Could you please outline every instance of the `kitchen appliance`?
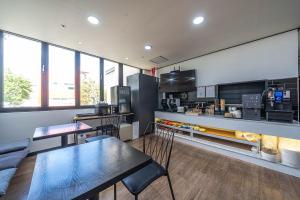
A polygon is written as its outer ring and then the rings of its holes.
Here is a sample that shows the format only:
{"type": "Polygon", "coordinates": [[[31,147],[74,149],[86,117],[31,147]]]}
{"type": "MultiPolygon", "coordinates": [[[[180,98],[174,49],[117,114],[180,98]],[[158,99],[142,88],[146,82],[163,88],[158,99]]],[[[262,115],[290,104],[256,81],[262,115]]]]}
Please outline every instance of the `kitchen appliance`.
{"type": "Polygon", "coordinates": [[[163,111],[168,111],[169,110],[168,99],[161,99],[161,105],[163,109],[163,111]]]}
{"type": "Polygon", "coordinates": [[[254,120],[261,120],[261,107],[262,109],[261,100],[261,94],[244,94],[243,96],[242,94],[242,99],[243,115],[243,119],[254,120]]]}
{"type": "Polygon", "coordinates": [[[286,90],[281,87],[270,87],[267,91],[267,96],[266,113],[266,117],[268,121],[288,122],[291,123],[293,122],[293,117],[294,111],[292,110],[292,106],[290,90],[286,90]]]}
{"type": "Polygon", "coordinates": [[[117,107],[118,113],[122,113],[120,114],[126,113],[130,113],[131,109],[131,91],[130,87],[126,86],[113,86],[115,87],[111,87],[111,99],[112,105],[116,105],[117,107]]]}
{"type": "Polygon", "coordinates": [[[103,102],[100,102],[96,104],[95,107],[95,114],[97,115],[101,115],[99,116],[103,115],[107,115],[111,114],[111,105],[110,107],[107,103],[103,102]]]}
{"type": "Polygon", "coordinates": [[[144,74],[135,74],[127,77],[127,84],[131,89],[131,107],[134,114],[133,124],[134,124],[133,128],[134,136],[133,138],[143,135],[146,128],[149,122],[154,122],[154,112],[158,107],[158,81],[156,77],[151,76],[144,74]]]}
{"type": "Polygon", "coordinates": [[[185,113],[186,109],[186,107],[182,106],[178,106],[177,108],[177,112],[180,113],[185,113]]]}
{"type": "Polygon", "coordinates": [[[170,99],[169,98],[168,103],[169,107],[171,112],[177,112],[177,107],[181,106],[180,105],[180,100],[181,99],[177,98],[172,99],[174,98],[170,99]]]}
{"type": "Polygon", "coordinates": [[[119,113],[119,109],[117,105],[110,105],[110,114],[118,114],[119,113]]]}
{"type": "Polygon", "coordinates": [[[196,71],[194,70],[188,70],[184,71],[176,70],[178,71],[173,71],[169,73],[161,74],[160,77],[160,81],[159,88],[161,92],[184,92],[195,91],[196,89],[196,71]]]}

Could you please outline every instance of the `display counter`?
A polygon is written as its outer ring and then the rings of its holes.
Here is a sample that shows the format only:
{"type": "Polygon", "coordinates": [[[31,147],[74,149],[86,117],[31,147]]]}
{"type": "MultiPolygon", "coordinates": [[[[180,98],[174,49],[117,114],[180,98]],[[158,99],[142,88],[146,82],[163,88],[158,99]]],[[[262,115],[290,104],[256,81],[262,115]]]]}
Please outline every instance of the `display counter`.
{"type": "Polygon", "coordinates": [[[191,115],[180,113],[176,113],[157,111],[155,113],[156,122],[174,128],[178,130],[175,135],[175,139],[178,141],[233,157],[265,167],[295,176],[300,177],[300,127],[298,123],[289,124],[264,121],[257,121],[225,118],[221,116],[191,115]]]}
{"type": "Polygon", "coordinates": [[[157,118],[168,119],[174,121],[195,124],[199,124],[205,126],[218,128],[222,129],[235,130],[246,132],[250,132],[255,133],[269,135],[282,137],[296,139],[300,139],[300,125],[297,123],[283,123],[263,121],[246,120],[242,119],[225,118],[222,116],[216,115],[212,116],[204,115],[197,116],[193,115],[189,115],[181,113],[164,112],[160,111],[155,111],[155,117],[157,118]]]}

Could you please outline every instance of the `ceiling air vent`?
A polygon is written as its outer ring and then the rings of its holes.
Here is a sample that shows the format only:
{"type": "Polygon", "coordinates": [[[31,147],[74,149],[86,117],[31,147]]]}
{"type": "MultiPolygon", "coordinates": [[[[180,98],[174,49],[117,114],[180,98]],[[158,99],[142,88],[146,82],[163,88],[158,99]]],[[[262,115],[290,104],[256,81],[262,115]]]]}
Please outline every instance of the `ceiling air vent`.
{"type": "Polygon", "coordinates": [[[150,60],[152,62],[156,64],[160,64],[164,62],[168,61],[168,59],[164,57],[160,56],[157,56],[159,57],[156,57],[150,60]]]}

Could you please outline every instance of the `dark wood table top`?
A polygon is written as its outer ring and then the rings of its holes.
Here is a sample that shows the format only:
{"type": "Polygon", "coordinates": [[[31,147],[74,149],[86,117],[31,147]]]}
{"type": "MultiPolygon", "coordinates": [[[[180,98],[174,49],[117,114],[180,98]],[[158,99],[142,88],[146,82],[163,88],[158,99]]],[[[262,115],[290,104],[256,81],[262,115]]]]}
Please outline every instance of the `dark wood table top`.
{"type": "Polygon", "coordinates": [[[85,199],[90,197],[118,182],[124,178],[142,168],[151,162],[151,157],[123,142],[113,137],[102,140],[65,148],[44,153],[38,154],[28,197],[28,199],[33,200],[49,199],[53,200],[76,199],[85,199]]]}
{"type": "Polygon", "coordinates": [[[54,137],[66,135],[74,133],[82,132],[87,131],[93,130],[91,129],[93,128],[88,125],[81,122],[75,122],[77,123],[64,124],[60,125],[56,125],[44,127],[39,127],[35,129],[35,134],[34,132],[33,140],[39,140],[54,137]]]}

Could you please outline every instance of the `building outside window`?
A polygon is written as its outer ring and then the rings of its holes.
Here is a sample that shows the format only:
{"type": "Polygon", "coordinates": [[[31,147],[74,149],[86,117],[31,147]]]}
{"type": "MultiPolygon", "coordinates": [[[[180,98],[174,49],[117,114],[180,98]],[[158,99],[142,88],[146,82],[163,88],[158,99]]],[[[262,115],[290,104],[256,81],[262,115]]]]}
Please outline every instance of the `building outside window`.
{"type": "Polygon", "coordinates": [[[111,92],[110,88],[119,84],[119,65],[118,63],[106,60],[104,60],[104,100],[109,104],[111,104],[111,92]]]}
{"type": "Polygon", "coordinates": [[[91,56],[85,54],[81,54],[80,57],[80,104],[83,105],[94,105],[99,102],[100,98],[100,65],[99,58],[91,56]]]}
{"type": "Polygon", "coordinates": [[[49,106],[75,106],[75,52],[70,50],[65,49],[49,45],[49,102],[49,106]]]}
{"type": "Polygon", "coordinates": [[[134,74],[140,73],[140,69],[124,65],[123,66],[123,85],[126,86],[127,86],[127,77],[134,74]]]}
{"type": "Polygon", "coordinates": [[[5,108],[18,107],[41,107],[41,43],[36,41],[29,40],[24,38],[4,33],[3,50],[3,62],[4,66],[3,71],[4,88],[3,95],[3,105],[5,108]]]}

